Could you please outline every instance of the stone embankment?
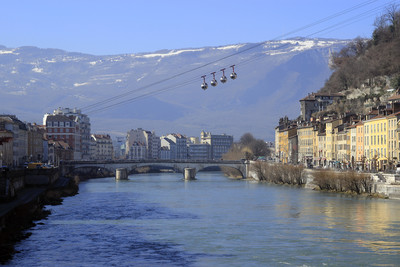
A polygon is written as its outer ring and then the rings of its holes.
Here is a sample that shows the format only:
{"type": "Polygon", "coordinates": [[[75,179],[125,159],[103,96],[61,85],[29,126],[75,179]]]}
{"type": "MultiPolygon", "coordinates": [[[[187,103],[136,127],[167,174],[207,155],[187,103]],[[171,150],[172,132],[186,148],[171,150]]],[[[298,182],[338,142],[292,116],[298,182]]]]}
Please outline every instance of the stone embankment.
{"type": "MultiPolygon", "coordinates": [[[[366,173],[364,174],[371,178],[372,182],[370,186],[370,194],[374,195],[378,195],[386,198],[393,199],[400,199],[400,175],[396,174],[376,173],[366,173]]],[[[314,189],[318,188],[314,181],[314,174],[318,171],[309,169],[304,169],[303,174],[307,181],[305,187],[310,189],[314,189]]],[[[340,173],[345,174],[345,172],[337,172],[340,173]]]]}
{"type": "Polygon", "coordinates": [[[50,212],[44,209],[44,205],[53,205],[60,204],[63,197],[75,195],[78,191],[78,180],[69,178],[59,177],[59,173],[57,169],[51,169],[47,170],[29,170],[9,171],[0,173],[0,264],[6,263],[16,251],[14,249],[14,244],[19,241],[31,235],[24,231],[35,225],[34,221],[45,218],[50,212]]]}
{"type": "MultiPolygon", "coordinates": [[[[366,194],[378,196],[391,199],[400,199],[400,175],[396,174],[374,173],[367,173],[349,172],[330,170],[308,169],[303,169],[301,175],[296,173],[297,178],[290,180],[298,181],[306,188],[316,190],[324,190],[340,192],[348,192],[360,194],[366,194]]],[[[287,179],[281,179],[287,176],[293,176],[288,169],[288,165],[269,163],[252,162],[252,166],[249,172],[249,178],[261,181],[266,181],[299,185],[300,183],[294,183],[287,179]],[[279,176],[280,179],[270,179],[271,174],[273,176],[279,176]],[[276,169],[281,169],[281,171],[277,173],[276,169]]]]}

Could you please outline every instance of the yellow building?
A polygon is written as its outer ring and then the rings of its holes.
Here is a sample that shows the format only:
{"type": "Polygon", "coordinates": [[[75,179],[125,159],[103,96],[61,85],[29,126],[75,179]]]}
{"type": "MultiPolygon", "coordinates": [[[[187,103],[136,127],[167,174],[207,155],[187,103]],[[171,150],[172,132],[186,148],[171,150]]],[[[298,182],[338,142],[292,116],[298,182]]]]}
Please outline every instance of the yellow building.
{"type": "Polygon", "coordinates": [[[341,125],[335,128],[335,135],[336,133],[335,140],[336,140],[335,145],[336,157],[336,161],[340,162],[340,165],[337,166],[347,168],[351,162],[350,159],[350,135],[348,130],[346,127],[345,129],[343,125],[341,125]]]}
{"type": "Polygon", "coordinates": [[[349,139],[350,155],[351,167],[354,168],[356,167],[356,161],[357,155],[356,157],[357,147],[357,143],[356,132],[357,128],[355,123],[347,128],[350,134],[349,139]]]}
{"type": "Polygon", "coordinates": [[[298,142],[298,160],[303,163],[311,163],[313,158],[313,151],[314,127],[311,125],[306,125],[304,126],[300,126],[297,128],[298,142]]]}
{"type": "Polygon", "coordinates": [[[336,140],[335,129],[338,125],[342,124],[342,120],[340,119],[335,119],[326,122],[326,158],[328,163],[332,163],[337,160],[336,144],[336,140]]]}
{"type": "Polygon", "coordinates": [[[388,164],[390,168],[394,168],[394,167],[398,160],[399,155],[398,142],[399,141],[397,133],[397,124],[400,118],[400,112],[396,113],[388,116],[387,119],[388,127],[387,136],[388,160],[388,164]]]}
{"type": "Polygon", "coordinates": [[[380,115],[371,119],[364,121],[364,135],[365,155],[369,168],[375,170],[383,170],[387,167],[388,161],[388,157],[387,129],[388,131],[387,125],[388,119],[384,116],[380,115]]]}
{"type": "Polygon", "coordinates": [[[326,134],[325,132],[323,133],[318,133],[317,136],[317,147],[316,156],[318,161],[318,165],[321,166],[325,166],[327,162],[326,161],[326,134]]]}
{"type": "Polygon", "coordinates": [[[362,122],[358,122],[360,123],[356,124],[356,162],[357,166],[360,166],[363,170],[365,161],[364,152],[364,123],[362,122]]]}
{"type": "Polygon", "coordinates": [[[279,133],[279,153],[278,151],[279,156],[279,160],[283,163],[288,163],[289,161],[290,152],[289,149],[289,139],[297,134],[297,129],[295,128],[285,128],[287,129],[280,130],[279,133]]]}
{"type": "Polygon", "coordinates": [[[318,165],[319,158],[318,154],[318,150],[319,142],[318,137],[319,131],[317,127],[314,127],[313,132],[313,163],[314,165],[318,165]]]}
{"type": "Polygon", "coordinates": [[[279,126],[275,128],[275,157],[279,157],[279,145],[280,145],[279,141],[279,137],[280,133],[279,132],[279,126]]]}

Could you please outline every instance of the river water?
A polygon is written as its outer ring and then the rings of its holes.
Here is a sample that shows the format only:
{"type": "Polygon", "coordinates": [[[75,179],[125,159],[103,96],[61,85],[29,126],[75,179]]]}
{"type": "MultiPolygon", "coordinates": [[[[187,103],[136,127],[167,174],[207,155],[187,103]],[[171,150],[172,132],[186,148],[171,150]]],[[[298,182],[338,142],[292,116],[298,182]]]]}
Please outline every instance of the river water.
{"type": "Polygon", "coordinates": [[[16,245],[16,249],[20,251],[8,265],[13,266],[400,266],[400,201],[369,198],[319,192],[300,188],[228,179],[218,172],[198,173],[196,181],[183,181],[180,174],[150,174],[130,176],[128,181],[117,181],[113,178],[94,179],[81,183],[79,194],[65,199],[62,205],[47,207],[53,212],[46,220],[42,220],[31,230],[32,236],[16,245]]]}

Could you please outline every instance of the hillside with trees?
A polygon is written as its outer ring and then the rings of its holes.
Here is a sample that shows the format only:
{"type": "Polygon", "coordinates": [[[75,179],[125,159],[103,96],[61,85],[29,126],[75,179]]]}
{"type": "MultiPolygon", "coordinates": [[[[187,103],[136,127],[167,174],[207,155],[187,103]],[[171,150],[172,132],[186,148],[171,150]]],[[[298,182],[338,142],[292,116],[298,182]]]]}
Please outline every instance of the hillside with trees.
{"type": "Polygon", "coordinates": [[[386,9],[386,13],[376,19],[374,24],[375,28],[371,39],[356,38],[340,51],[331,55],[330,66],[333,72],[319,92],[324,93],[335,93],[339,92],[343,93],[347,96],[345,100],[330,108],[339,113],[348,112],[363,113],[364,109],[372,105],[378,105],[390,96],[394,91],[388,89],[400,90],[400,13],[399,9],[395,4],[386,9]]]}

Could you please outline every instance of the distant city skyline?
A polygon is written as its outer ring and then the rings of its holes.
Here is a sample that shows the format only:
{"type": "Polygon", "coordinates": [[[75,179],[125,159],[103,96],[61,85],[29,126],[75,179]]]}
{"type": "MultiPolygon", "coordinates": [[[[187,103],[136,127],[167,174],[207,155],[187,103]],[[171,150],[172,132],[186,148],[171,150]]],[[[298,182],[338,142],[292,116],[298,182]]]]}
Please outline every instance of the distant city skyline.
{"type": "Polygon", "coordinates": [[[356,37],[370,38],[373,30],[373,23],[376,17],[386,11],[383,6],[400,1],[378,0],[361,0],[355,1],[333,0],[326,1],[314,0],[297,1],[293,0],[273,1],[258,0],[252,1],[163,1],[101,1],[54,1],[46,0],[24,1],[7,1],[1,4],[3,12],[0,21],[3,26],[0,31],[1,39],[0,44],[12,48],[23,46],[36,46],[42,48],[55,48],[73,52],[78,52],[99,55],[151,52],[163,49],[174,49],[209,46],[220,46],[239,43],[256,42],[294,37],[310,37],[344,39],[352,39],[356,37]],[[300,28],[312,25],[304,29],[300,28]]]}

